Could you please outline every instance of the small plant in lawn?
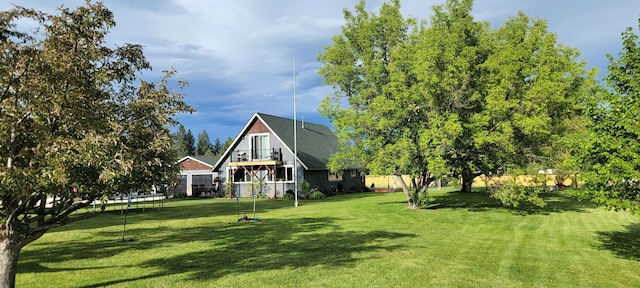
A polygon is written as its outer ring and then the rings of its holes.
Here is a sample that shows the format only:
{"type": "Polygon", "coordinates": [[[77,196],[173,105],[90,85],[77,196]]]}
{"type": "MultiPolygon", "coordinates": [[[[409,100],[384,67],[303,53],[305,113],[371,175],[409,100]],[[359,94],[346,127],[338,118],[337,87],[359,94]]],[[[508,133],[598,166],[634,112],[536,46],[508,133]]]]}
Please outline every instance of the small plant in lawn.
{"type": "Polygon", "coordinates": [[[231,198],[231,197],[235,197],[235,185],[231,184],[232,185],[227,185],[224,190],[225,196],[231,198]]]}
{"type": "Polygon", "coordinates": [[[262,177],[256,177],[257,179],[257,181],[253,182],[253,191],[255,191],[257,197],[261,198],[265,198],[266,196],[266,192],[265,190],[266,186],[265,182],[266,178],[266,175],[262,177]]]}
{"type": "Polygon", "coordinates": [[[540,188],[533,186],[518,185],[513,177],[510,177],[506,180],[499,181],[494,185],[489,187],[490,197],[500,200],[501,203],[506,206],[518,207],[523,202],[529,202],[539,207],[544,207],[545,203],[539,195],[541,190],[540,188]]]}
{"type": "Polygon", "coordinates": [[[284,199],[289,200],[295,200],[295,192],[292,190],[290,189],[285,192],[284,199]]]}
{"type": "Polygon", "coordinates": [[[299,197],[303,199],[307,199],[311,191],[310,184],[308,181],[304,180],[300,183],[300,189],[298,195],[299,197]]]}
{"type": "Polygon", "coordinates": [[[417,191],[413,192],[418,194],[413,198],[416,199],[416,205],[420,208],[426,208],[435,200],[431,197],[430,197],[428,192],[426,189],[423,191],[417,191]]]}
{"type": "Polygon", "coordinates": [[[308,195],[308,199],[313,200],[317,200],[322,199],[326,197],[324,193],[323,193],[319,190],[316,188],[312,188],[314,189],[311,189],[308,195]]]}

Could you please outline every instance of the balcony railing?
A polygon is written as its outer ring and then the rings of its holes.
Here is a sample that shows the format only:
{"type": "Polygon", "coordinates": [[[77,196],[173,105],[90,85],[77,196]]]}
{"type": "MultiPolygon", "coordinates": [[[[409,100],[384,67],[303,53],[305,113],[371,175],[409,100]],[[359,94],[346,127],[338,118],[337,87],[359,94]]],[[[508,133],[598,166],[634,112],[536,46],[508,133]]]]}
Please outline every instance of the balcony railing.
{"type": "Polygon", "coordinates": [[[241,150],[236,150],[232,152],[231,158],[231,162],[240,162],[263,161],[282,161],[282,153],[280,148],[274,148],[270,149],[263,149],[241,150]]]}

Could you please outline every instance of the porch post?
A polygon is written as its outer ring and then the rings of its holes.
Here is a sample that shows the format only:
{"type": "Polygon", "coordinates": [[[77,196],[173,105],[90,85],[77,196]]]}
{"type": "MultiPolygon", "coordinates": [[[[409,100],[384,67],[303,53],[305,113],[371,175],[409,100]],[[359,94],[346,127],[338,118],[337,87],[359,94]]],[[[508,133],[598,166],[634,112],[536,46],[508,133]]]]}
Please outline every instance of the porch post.
{"type": "Polygon", "coordinates": [[[272,177],[274,184],[274,199],[277,199],[277,177],[276,179],[277,173],[277,168],[275,163],[274,165],[274,169],[270,172],[272,173],[272,177]]]}

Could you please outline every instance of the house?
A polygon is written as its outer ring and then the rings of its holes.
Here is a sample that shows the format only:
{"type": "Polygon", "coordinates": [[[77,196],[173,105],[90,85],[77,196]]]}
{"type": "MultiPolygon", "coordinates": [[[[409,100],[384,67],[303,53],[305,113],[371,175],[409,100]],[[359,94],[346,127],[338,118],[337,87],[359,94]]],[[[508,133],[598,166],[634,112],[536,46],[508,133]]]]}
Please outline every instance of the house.
{"type": "Polygon", "coordinates": [[[198,156],[186,156],[178,161],[180,168],[180,176],[179,174],[180,183],[175,193],[184,196],[193,196],[197,197],[202,196],[213,196],[217,189],[217,184],[216,174],[211,170],[220,157],[198,156]]]}
{"type": "Polygon", "coordinates": [[[213,171],[219,178],[221,187],[236,189],[240,192],[240,197],[251,197],[254,192],[273,198],[281,198],[288,190],[295,191],[294,167],[297,167],[296,173],[298,185],[304,180],[308,181],[311,188],[316,188],[324,192],[348,191],[352,189],[364,187],[364,179],[357,169],[349,169],[340,173],[332,173],[326,168],[329,158],[339,149],[337,136],[327,126],[300,121],[296,121],[297,147],[297,154],[294,148],[294,120],[260,113],[255,113],[213,167],[213,171]],[[298,165],[293,165],[296,160],[298,165]]]}

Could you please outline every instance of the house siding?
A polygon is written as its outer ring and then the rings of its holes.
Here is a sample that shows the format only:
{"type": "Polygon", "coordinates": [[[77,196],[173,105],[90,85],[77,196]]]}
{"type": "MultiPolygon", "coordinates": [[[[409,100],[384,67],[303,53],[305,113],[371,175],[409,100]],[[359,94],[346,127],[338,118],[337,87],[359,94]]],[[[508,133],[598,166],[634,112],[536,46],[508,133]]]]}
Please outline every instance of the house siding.
{"type": "Polygon", "coordinates": [[[182,179],[178,191],[184,192],[186,196],[199,196],[204,190],[212,192],[214,184],[214,180],[217,176],[217,172],[212,171],[212,167],[194,159],[188,158],[180,162],[180,174],[182,179]],[[195,184],[196,189],[193,189],[195,184]]]}
{"type": "MultiPolygon", "coordinates": [[[[282,128],[288,125],[285,119],[277,119],[279,130],[269,126],[270,121],[274,121],[272,115],[264,119],[270,120],[265,123],[256,114],[236,138],[232,147],[228,148],[220,162],[216,163],[216,170],[222,189],[228,190],[230,185],[240,193],[240,197],[252,197],[252,181],[233,181],[233,175],[230,175],[230,169],[236,169],[240,167],[229,167],[230,162],[251,162],[250,156],[246,161],[238,161],[237,151],[247,151],[247,157],[252,149],[252,135],[269,135],[269,149],[274,149],[281,153],[279,159],[282,163],[279,167],[294,167],[295,156],[292,148],[286,145],[283,140],[290,136],[282,128]],[[274,131],[281,131],[282,135],[275,135],[274,131]]],[[[300,148],[301,142],[298,143],[299,154],[297,158],[310,160],[314,166],[304,167],[305,163],[298,160],[297,165],[297,180],[299,186],[306,179],[310,184],[311,188],[317,188],[323,191],[330,191],[334,192],[340,187],[346,192],[358,185],[357,180],[350,176],[349,171],[346,171],[342,181],[328,181],[329,171],[321,168],[325,165],[321,163],[326,156],[319,156],[310,152],[323,150],[314,148],[326,148],[332,145],[324,146],[327,139],[331,138],[323,136],[331,132],[327,129],[323,130],[316,128],[317,124],[310,124],[311,128],[315,128],[319,130],[306,129],[306,133],[318,133],[315,131],[327,131],[320,134],[323,138],[318,141],[312,141],[300,148]],[[299,153],[305,149],[308,153],[299,153]],[[319,146],[307,146],[309,145],[321,145],[319,146]]],[[[264,181],[264,194],[268,197],[282,198],[288,190],[295,190],[294,180],[286,181],[276,179],[276,181],[264,181]]],[[[246,164],[247,169],[265,169],[264,165],[252,165],[246,164]]],[[[253,188],[259,181],[254,176],[253,188]]]]}
{"type": "Polygon", "coordinates": [[[182,170],[205,170],[210,171],[212,167],[208,165],[206,165],[200,162],[196,161],[192,159],[188,159],[180,163],[181,169],[182,170]]]}

